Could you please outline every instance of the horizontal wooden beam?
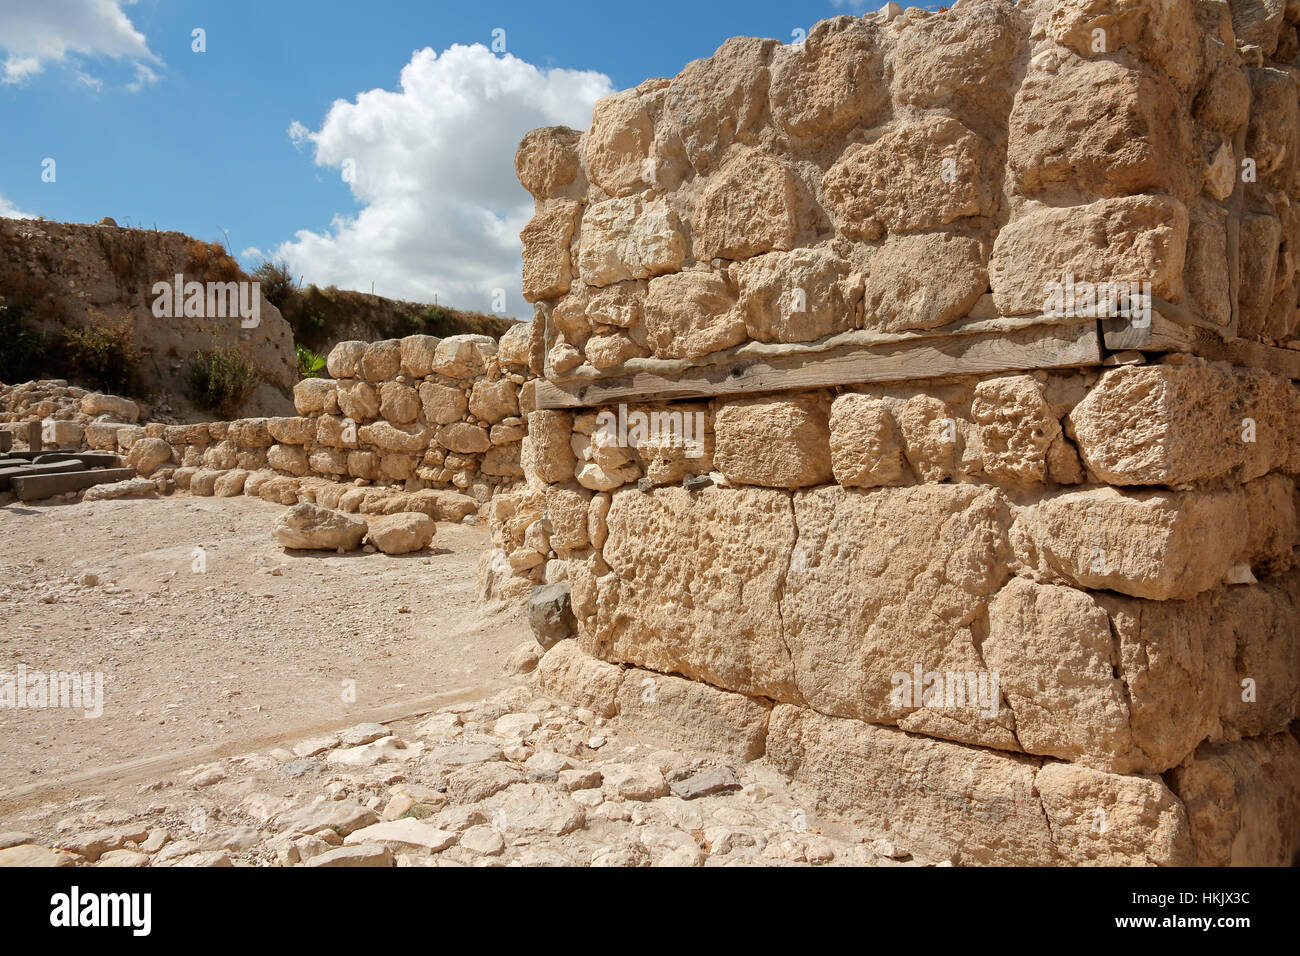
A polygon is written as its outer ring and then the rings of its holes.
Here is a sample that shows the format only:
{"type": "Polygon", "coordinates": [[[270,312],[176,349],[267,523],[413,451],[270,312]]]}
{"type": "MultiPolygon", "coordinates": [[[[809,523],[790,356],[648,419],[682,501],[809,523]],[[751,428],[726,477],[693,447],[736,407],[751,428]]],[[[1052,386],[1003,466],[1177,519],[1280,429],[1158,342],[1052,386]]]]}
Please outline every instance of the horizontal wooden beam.
{"type": "Polygon", "coordinates": [[[1103,340],[1107,350],[1134,350],[1146,352],[1186,352],[1216,361],[1224,361],[1238,366],[1258,368],[1293,379],[1300,379],[1300,351],[1274,347],[1243,339],[1224,340],[1215,332],[1205,327],[1185,325],[1168,319],[1158,311],[1153,310],[1149,323],[1135,327],[1129,318],[1116,318],[1103,320],[1103,340]]]}
{"type": "Polygon", "coordinates": [[[1072,325],[1050,324],[1024,326],[1015,329],[915,338],[899,342],[846,346],[819,352],[741,358],[726,364],[691,367],[671,376],[642,371],[615,377],[554,382],[539,380],[536,386],[536,408],[573,408],[604,405],[617,402],[684,399],[862,383],[900,381],[1013,371],[1098,365],[1102,359],[1101,337],[1096,321],[1089,318],[1072,325]]]}

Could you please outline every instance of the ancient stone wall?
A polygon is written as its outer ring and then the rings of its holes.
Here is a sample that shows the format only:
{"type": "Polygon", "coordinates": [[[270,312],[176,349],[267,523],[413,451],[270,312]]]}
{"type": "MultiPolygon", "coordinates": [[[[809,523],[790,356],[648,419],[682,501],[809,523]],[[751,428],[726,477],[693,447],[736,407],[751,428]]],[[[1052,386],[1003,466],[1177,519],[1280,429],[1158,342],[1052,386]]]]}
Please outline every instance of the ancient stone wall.
{"type": "Polygon", "coordinates": [[[518,459],[526,425],[520,408],[521,389],[526,408],[533,376],[527,366],[529,325],[523,323],[497,341],[483,335],[417,336],[374,343],[342,342],[328,356],[327,369],[334,378],[307,378],[296,385],[293,398],[300,416],[182,424],[138,423],[139,409],[130,401],[61,384],[36,383],[8,388],[0,396],[0,418],[15,422],[38,422],[44,446],[112,451],[144,476],[168,480],[193,494],[227,496],[250,493],[288,505],[304,500],[352,511],[396,507],[423,491],[437,518],[459,519],[502,489],[518,485],[523,473],[518,459]]]}
{"type": "Polygon", "coordinates": [[[539,209],[525,233],[525,291],[540,303],[532,358],[546,367],[522,452],[527,488],[490,504],[496,554],[484,566],[487,593],[566,579],[577,636],[554,644],[538,666],[542,685],[602,713],[632,713],[658,729],[692,727],[782,768],[821,805],[860,818],[907,844],[969,863],[1286,864],[1300,851],[1300,539],[1300,363],[1296,351],[1295,189],[1297,3],[984,2],[937,13],[891,11],[818,23],[802,47],[738,38],[670,80],[655,80],[597,103],[590,131],[535,130],[522,143],[516,164],[539,209]],[[1139,284],[1127,305],[1053,312],[1050,296],[1085,283],[1139,284]]]}

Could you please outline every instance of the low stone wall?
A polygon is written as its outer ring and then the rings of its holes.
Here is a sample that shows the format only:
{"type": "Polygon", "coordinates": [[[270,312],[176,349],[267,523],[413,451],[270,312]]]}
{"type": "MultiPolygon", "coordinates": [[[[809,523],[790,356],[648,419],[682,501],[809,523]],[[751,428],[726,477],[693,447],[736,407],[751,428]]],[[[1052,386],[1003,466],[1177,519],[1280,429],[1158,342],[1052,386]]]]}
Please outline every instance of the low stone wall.
{"type": "Polygon", "coordinates": [[[528,324],[522,324],[498,341],[486,336],[416,336],[374,343],[342,342],[328,356],[330,379],[303,379],[293,390],[299,417],[261,418],[179,425],[136,422],[140,412],[133,402],[54,382],[27,383],[0,394],[5,420],[39,424],[44,445],[113,451],[141,474],[200,495],[256,494],[288,505],[306,500],[354,511],[395,506],[417,492],[429,491],[421,500],[443,502],[429,513],[460,517],[521,480],[520,449],[526,426],[520,406],[529,407],[528,324]]]}

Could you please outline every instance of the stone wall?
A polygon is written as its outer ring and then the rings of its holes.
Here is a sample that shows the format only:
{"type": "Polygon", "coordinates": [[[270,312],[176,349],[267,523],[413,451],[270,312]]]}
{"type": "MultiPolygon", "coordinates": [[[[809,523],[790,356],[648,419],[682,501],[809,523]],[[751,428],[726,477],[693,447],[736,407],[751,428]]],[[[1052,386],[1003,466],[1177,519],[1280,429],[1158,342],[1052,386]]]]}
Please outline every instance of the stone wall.
{"type": "Polygon", "coordinates": [[[489,506],[495,550],[483,567],[487,594],[567,579],[576,636],[553,645],[537,668],[544,687],[600,712],[631,714],[666,734],[708,731],[787,772],[821,806],[859,818],[904,844],[969,863],[1289,864],[1300,854],[1300,491],[1300,368],[1292,348],[1296,311],[1293,218],[1297,4],[1006,2],[985,0],[935,14],[890,10],[818,23],[801,48],[737,38],[681,73],[599,101],[588,133],[546,129],[525,136],[516,164],[539,209],[525,233],[525,285],[545,326],[532,345],[548,376],[521,453],[527,485],[489,506]],[[1073,322],[1095,347],[1050,360],[935,364],[954,351],[934,336],[977,325],[989,337],[1073,322]],[[1150,283],[1152,316],[1044,314],[1046,285],[1066,279],[1150,283]],[[894,337],[888,368],[796,350],[832,340],[852,350],[894,337]],[[784,353],[807,360],[742,387],[752,357],[784,353]],[[676,688],[669,708],[639,694],[645,683],[676,688]],[[1255,183],[1236,174],[1245,158],[1258,160],[1255,183]],[[1131,345],[1113,349],[1106,329],[1121,328],[1131,345]]]}
{"type": "Polygon", "coordinates": [[[40,421],[44,446],[112,451],[140,473],[199,495],[253,494],[288,505],[306,500],[351,511],[396,507],[422,491],[435,517],[457,519],[521,480],[520,449],[526,427],[521,407],[529,408],[532,374],[527,367],[529,324],[521,324],[497,341],[487,336],[461,335],[441,339],[420,335],[374,343],[343,342],[330,353],[326,368],[333,377],[304,379],[293,388],[298,417],[259,418],[186,424],[138,423],[139,408],[129,400],[90,392],[62,383],[35,383],[5,388],[0,397],[0,417],[13,422],[40,421]]]}
{"type": "Polygon", "coordinates": [[[515,159],[520,178],[536,199],[537,215],[524,230],[524,293],[545,317],[547,378],[583,382],[646,370],[664,373],[810,347],[887,341],[1015,317],[1042,318],[1049,282],[1145,282],[1161,316],[1177,324],[1299,349],[1300,240],[1297,90],[1299,6],[1279,0],[1122,2],[973,0],[936,14],[917,8],[821,21],[800,45],[737,37],[671,79],[653,79],[597,103],[589,131],[545,128],[526,135],[515,159]]]}

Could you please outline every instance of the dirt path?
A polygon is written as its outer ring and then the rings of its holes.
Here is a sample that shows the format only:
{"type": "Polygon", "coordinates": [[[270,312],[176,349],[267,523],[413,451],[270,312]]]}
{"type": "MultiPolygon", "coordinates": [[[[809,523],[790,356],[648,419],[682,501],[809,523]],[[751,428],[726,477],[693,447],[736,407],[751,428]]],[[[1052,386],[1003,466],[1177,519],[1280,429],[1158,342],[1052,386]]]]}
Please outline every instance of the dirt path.
{"type": "Polygon", "coordinates": [[[485,529],[440,523],[432,552],[400,558],[374,554],[285,554],[269,533],[282,507],[246,497],[215,499],[179,495],[172,498],[49,505],[13,505],[0,509],[0,676],[17,670],[103,673],[103,715],[90,719],[80,709],[0,707],[0,811],[121,778],[121,782],[167,767],[267,746],[270,742],[484,696],[508,683],[500,667],[509,651],[530,637],[518,612],[485,610],[474,598],[477,562],[488,540],[485,529]]]}

